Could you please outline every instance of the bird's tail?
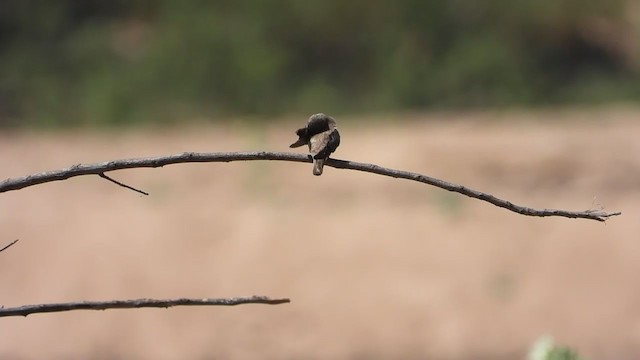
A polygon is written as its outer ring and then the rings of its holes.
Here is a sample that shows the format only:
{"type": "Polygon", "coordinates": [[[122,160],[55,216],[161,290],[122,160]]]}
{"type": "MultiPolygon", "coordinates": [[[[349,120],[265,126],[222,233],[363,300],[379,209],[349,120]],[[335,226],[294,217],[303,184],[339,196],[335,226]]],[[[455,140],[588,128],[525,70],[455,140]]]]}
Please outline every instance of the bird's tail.
{"type": "Polygon", "coordinates": [[[314,159],[313,162],[313,175],[319,176],[322,175],[323,171],[323,167],[324,165],[325,159],[314,159]]]}

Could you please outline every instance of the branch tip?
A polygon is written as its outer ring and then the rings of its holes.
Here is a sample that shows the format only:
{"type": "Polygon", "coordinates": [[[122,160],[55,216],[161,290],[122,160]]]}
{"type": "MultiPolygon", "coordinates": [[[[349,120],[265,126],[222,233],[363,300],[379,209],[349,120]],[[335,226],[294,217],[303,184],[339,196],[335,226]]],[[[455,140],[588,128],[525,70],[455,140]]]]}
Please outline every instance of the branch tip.
{"type": "Polygon", "coordinates": [[[7,249],[19,241],[19,239],[17,239],[11,242],[7,245],[0,249],[0,253],[1,252],[7,249]]]}

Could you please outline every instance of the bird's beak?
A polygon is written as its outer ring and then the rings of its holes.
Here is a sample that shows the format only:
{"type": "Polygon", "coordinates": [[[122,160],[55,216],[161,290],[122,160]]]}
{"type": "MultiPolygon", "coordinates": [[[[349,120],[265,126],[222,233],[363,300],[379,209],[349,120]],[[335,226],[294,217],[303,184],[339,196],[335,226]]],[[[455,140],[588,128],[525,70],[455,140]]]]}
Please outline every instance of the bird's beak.
{"type": "Polygon", "coordinates": [[[291,148],[296,148],[307,144],[307,143],[304,138],[299,138],[297,141],[289,146],[291,148]]]}

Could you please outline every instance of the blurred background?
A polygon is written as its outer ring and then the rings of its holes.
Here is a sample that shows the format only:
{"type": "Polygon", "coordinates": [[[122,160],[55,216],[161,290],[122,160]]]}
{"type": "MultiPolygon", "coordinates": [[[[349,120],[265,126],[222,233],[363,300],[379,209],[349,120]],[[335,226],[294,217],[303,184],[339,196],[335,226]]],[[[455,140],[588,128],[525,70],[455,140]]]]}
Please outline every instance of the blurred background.
{"type": "Polygon", "coordinates": [[[455,0],[409,1],[330,1],[307,2],[280,0],[264,2],[252,0],[228,1],[119,0],[106,2],[94,0],[36,1],[5,0],[0,13],[0,125],[67,126],[170,122],[181,122],[190,117],[205,117],[222,122],[222,115],[272,116],[276,114],[307,113],[329,108],[332,113],[366,113],[412,109],[448,109],[578,103],[587,104],[640,99],[640,7],[637,1],[623,0],[563,1],[455,0]]]}
{"type": "Polygon", "coordinates": [[[93,300],[261,295],[292,298],[292,304],[273,306],[202,307],[43,314],[0,320],[0,357],[4,359],[389,359],[525,359],[533,343],[547,335],[588,359],[640,359],[640,241],[640,157],[640,3],[633,0],[563,0],[297,1],[95,0],[34,1],[4,0],[0,14],[0,179],[114,159],[166,155],[187,151],[286,151],[309,115],[322,111],[336,117],[343,140],[334,157],[422,173],[466,186],[530,207],[581,210],[600,207],[624,213],[604,224],[586,220],[527,217],[421,184],[328,167],[322,177],[312,177],[310,164],[267,161],[179,165],[114,172],[109,176],[151,193],[147,198],[95,177],[82,177],[0,194],[0,247],[18,237],[22,241],[0,254],[0,305],[7,307],[39,303],[93,300]]]}

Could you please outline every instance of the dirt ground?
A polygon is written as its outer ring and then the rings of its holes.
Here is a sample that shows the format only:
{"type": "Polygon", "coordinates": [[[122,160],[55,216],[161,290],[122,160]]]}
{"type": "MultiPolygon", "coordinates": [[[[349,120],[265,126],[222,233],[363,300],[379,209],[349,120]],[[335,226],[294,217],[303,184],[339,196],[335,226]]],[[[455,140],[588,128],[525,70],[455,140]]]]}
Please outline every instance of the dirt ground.
{"type": "MultiPolygon", "coordinates": [[[[640,359],[640,111],[618,108],[600,110],[479,113],[378,116],[341,124],[342,144],[334,157],[418,172],[471,187],[530,207],[584,210],[601,205],[624,214],[605,223],[587,220],[528,217],[422,184],[347,170],[326,168],[323,177],[312,177],[310,164],[265,161],[174,165],[159,169],[136,169],[110,173],[114,178],[152,193],[143,197],[91,175],[0,194],[0,246],[18,237],[21,241],[0,255],[0,303],[6,307],[39,303],[92,300],[260,295],[291,298],[291,304],[67,312],[0,319],[0,359],[419,359],[523,359],[532,343],[545,333],[591,359],[640,359]]],[[[50,132],[7,131],[0,133],[0,179],[66,167],[73,164],[192,151],[287,150],[304,118],[256,128],[240,124],[162,129],[50,132]]]]}

